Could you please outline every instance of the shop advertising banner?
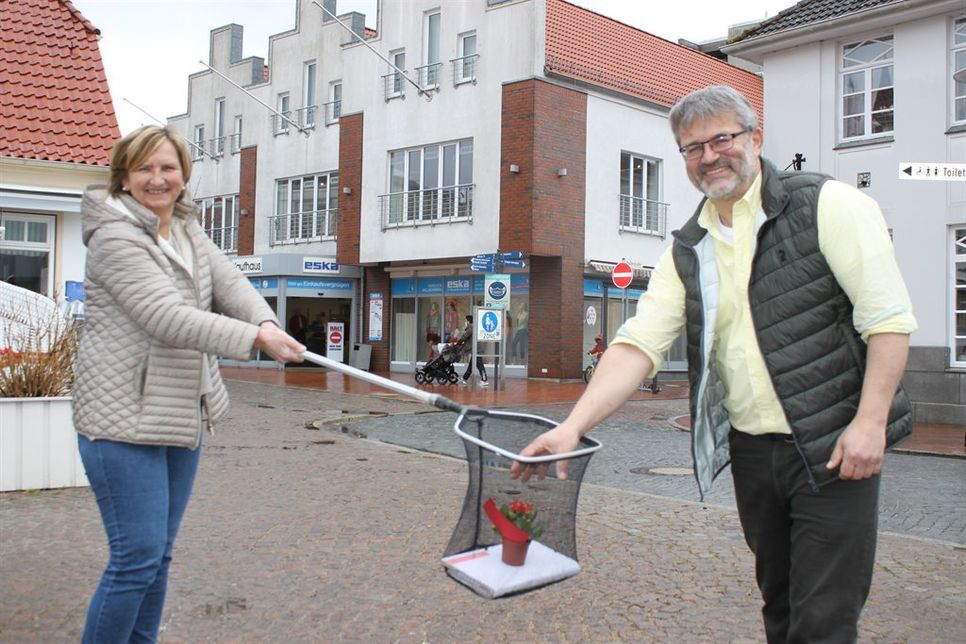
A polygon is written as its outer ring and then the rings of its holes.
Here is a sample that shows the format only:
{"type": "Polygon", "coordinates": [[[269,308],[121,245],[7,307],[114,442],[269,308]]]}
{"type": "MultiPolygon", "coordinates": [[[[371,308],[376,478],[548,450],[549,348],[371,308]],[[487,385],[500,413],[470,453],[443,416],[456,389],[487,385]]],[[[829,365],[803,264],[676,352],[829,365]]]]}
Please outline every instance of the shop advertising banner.
{"type": "Polygon", "coordinates": [[[327,322],[327,357],[332,360],[338,362],[344,362],[344,322],[327,322]]]}
{"type": "Polygon", "coordinates": [[[381,293],[371,293],[369,302],[370,306],[369,311],[369,331],[368,340],[371,342],[380,342],[383,338],[382,332],[383,320],[383,297],[381,293]]]}

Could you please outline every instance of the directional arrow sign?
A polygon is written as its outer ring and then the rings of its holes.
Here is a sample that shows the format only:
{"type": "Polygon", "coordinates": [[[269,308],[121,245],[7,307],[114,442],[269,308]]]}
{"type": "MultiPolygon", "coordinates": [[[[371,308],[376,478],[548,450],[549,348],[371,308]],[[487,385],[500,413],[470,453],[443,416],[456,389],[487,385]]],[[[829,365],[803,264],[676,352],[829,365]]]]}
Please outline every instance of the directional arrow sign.
{"type": "Polygon", "coordinates": [[[966,181],[966,164],[952,163],[933,163],[901,162],[899,166],[899,179],[911,180],[966,181]]]}
{"type": "Polygon", "coordinates": [[[470,270],[475,271],[490,272],[494,272],[494,260],[492,256],[488,258],[484,256],[472,257],[470,261],[470,270]]]}
{"type": "Polygon", "coordinates": [[[496,256],[496,253],[487,253],[483,254],[478,254],[471,257],[471,261],[486,261],[493,262],[496,256]]]}
{"type": "Polygon", "coordinates": [[[518,260],[522,259],[523,255],[521,251],[515,251],[511,252],[503,252],[499,254],[501,259],[505,261],[508,260],[518,260]]]}
{"type": "Polygon", "coordinates": [[[524,261],[520,260],[504,260],[501,262],[504,267],[515,268],[525,268],[526,265],[524,261]]]}

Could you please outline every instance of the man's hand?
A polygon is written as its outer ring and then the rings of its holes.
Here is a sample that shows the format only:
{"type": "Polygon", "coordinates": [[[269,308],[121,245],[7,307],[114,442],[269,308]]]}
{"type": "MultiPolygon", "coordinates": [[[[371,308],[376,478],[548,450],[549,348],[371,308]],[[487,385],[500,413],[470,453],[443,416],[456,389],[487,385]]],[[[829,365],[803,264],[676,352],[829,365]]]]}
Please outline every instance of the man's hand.
{"type": "Polygon", "coordinates": [[[303,362],[300,354],[306,350],[305,346],[283,331],[273,322],[267,321],[261,324],[255,340],[254,347],[266,353],[280,363],[295,362],[303,362]]]}
{"type": "MultiPolygon", "coordinates": [[[[565,422],[542,434],[521,451],[519,455],[529,457],[565,453],[574,451],[578,448],[580,440],[580,434],[565,422]]],[[[519,478],[522,483],[526,483],[536,470],[539,480],[544,480],[548,471],[550,462],[531,464],[515,461],[510,468],[511,478],[515,479],[519,478]]],[[[565,460],[555,461],[557,466],[557,477],[562,480],[566,479],[569,462],[565,460]]]]}
{"type": "Polygon", "coordinates": [[[880,474],[883,462],[886,443],[885,428],[881,423],[867,421],[856,417],[838,438],[830,459],[826,466],[830,471],[839,468],[839,478],[846,480],[861,480],[880,474]]]}

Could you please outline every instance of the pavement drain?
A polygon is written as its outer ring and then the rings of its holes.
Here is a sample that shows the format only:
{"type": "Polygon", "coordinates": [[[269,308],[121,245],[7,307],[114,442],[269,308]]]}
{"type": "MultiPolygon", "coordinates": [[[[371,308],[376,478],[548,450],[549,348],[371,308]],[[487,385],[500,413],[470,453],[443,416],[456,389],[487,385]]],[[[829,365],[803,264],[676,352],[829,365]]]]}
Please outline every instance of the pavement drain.
{"type": "Polygon", "coordinates": [[[635,467],[629,469],[630,473],[648,475],[677,476],[693,475],[693,469],[681,467],[635,467]]]}

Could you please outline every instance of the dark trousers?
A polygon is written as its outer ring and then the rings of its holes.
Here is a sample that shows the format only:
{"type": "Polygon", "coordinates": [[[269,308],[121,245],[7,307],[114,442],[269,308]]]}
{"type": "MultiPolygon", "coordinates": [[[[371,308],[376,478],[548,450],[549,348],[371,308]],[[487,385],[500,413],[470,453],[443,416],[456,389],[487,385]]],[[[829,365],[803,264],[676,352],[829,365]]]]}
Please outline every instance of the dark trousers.
{"type": "Polygon", "coordinates": [[[756,437],[732,430],[730,440],[732,467],[738,512],[747,543],[755,556],[757,582],[764,600],[763,615],[768,644],[818,642],[827,643],[856,642],[858,619],[870,589],[876,547],[879,477],[856,481],[835,480],[816,491],[809,485],[805,464],[791,440],[775,435],[756,437]]]}
{"type": "MultiPolygon", "coordinates": [[[[486,382],[487,380],[487,375],[483,359],[482,357],[478,356],[475,359],[477,368],[479,372],[481,381],[486,382]]],[[[468,380],[472,374],[473,362],[472,358],[470,358],[467,363],[467,367],[462,377],[464,380],[468,380]]]]}

